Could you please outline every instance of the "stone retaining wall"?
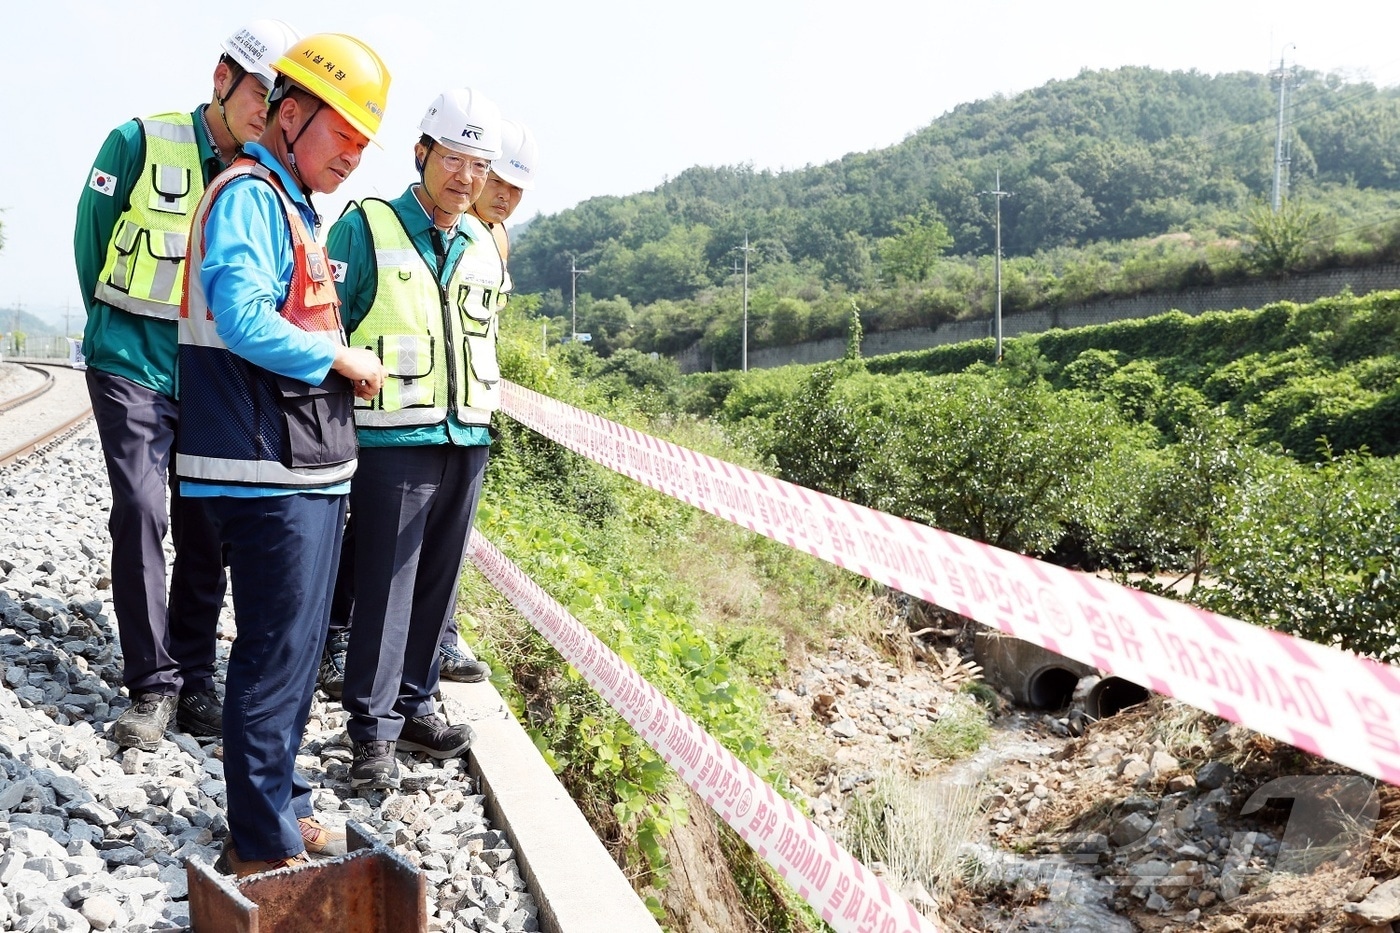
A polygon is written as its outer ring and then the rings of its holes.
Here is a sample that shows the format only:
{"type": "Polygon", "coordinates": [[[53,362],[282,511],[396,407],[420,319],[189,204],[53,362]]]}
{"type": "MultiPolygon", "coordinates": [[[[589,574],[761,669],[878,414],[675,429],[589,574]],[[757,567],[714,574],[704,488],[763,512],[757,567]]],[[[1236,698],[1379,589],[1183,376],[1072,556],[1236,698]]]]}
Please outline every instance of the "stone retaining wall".
{"type": "MultiPolygon", "coordinates": [[[[1286,300],[1302,303],[1337,294],[1348,288],[1358,296],[1379,290],[1400,289],[1400,263],[1366,267],[1329,270],[1324,272],[1162,294],[1151,294],[1100,301],[1054,309],[1041,309],[1003,316],[1003,337],[1110,323],[1118,320],[1150,317],[1173,309],[1195,315],[1208,310],[1230,310],[1260,307],[1275,301],[1286,300]]],[[[862,355],[875,356],[993,337],[991,318],[946,323],[934,328],[918,328],[864,334],[862,355]]],[[[847,346],[845,336],[791,345],[749,350],[750,368],[769,368],[792,364],[808,364],[841,359],[847,346]]],[[[682,373],[713,369],[712,357],[697,343],[676,356],[682,373]]]]}

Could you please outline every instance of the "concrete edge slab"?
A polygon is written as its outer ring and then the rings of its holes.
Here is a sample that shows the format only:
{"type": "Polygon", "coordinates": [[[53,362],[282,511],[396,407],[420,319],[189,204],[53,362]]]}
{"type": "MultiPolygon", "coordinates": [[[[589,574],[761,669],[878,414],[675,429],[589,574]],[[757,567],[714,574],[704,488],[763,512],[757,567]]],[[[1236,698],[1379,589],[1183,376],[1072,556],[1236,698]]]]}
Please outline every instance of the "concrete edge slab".
{"type": "Polygon", "coordinates": [[[468,722],[477,736],[469,752],[469,771],[479,780],[487,799],[487,813],[494,827],[506,833],[525,879],[538,904],[541,929],[550,933],[661,933],[658,925],[491,683],[466,684],[444,681],[440,683],[450,722],[468,722]]]}

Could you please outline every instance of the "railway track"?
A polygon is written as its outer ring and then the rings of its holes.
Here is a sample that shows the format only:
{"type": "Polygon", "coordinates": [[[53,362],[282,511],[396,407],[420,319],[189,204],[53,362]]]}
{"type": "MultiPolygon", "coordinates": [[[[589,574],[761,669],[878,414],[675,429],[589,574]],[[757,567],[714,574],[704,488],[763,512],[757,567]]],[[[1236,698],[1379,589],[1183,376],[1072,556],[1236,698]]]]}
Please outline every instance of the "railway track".
{"type": "Polygon", "coordinates": [[[26,362],[6,364],[40,375],[40,384],[0,401],[0,469],[63,439],[92,414],[82,371],[63,363],[47,363],[26,362]]]}

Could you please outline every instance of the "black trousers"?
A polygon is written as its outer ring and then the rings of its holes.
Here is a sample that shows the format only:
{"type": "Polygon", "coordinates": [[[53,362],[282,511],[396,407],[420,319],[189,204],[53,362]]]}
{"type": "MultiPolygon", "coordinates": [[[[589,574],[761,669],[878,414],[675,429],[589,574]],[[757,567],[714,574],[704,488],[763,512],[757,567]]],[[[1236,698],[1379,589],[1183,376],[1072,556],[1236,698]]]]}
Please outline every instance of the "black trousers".
{"type": "Polygon", "coordinates": [[[463,447],[438,445],[417,447],[361,448],[351,491],[351,511],[354,517],[354,611],[346,662],[343,703],[348,715],[347,732],[354,741],[397,740],[405,719],[434,713],[434,697],[439,685],[438,643],[452,624],[460,576],[489,453],[489,446],[463,447]]]}
{"type": "Polygon", "coordinates": [[[173,451],[179,410],[174,400],[119,376],[88,368],[86,378],[106,464],[112,501],[108,525],[113,547],[111,566],[113,600],[124,662],[123,679],[130,693],[145,690],[168,694],[204,690],[213,686],[218,617],[227,585],[220,543],[201,500],[183,498],[173,477],[173,451]],[[176,554],[169,578],[168,600],[164,539],[168,528],[176,554]]]}

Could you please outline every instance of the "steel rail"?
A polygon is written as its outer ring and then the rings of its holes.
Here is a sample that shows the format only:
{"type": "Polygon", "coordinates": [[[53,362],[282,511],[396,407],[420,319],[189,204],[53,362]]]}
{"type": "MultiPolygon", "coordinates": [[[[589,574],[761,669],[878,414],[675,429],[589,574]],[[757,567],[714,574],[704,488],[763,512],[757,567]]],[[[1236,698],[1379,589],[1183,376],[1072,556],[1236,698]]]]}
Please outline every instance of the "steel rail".
{"type": "Polygon", "coordinates": [[[17,364],[23,368],[40,374],[44,378],[44,382],[39,386],[11,399],[0,402],[0,413],[20,406],[44,394],[53,388],[55,382],[52,372],[35,365],[27,364],[17,364]]]}
{"type": "MultiPolygon", "coordinates": [[[[37,437],[28,439],[13,447],[0,450],[0,470],[64,439],[80,424],[92,416],[90,403],[83,410],[37,437]]],[[[45,376],[44,384],[0,405],[0,412],[13,410],[40,397],[52,388],[55,382],[53,374],[39,365],[24,363],[25,368],[41,373],[45,376]]]]}

